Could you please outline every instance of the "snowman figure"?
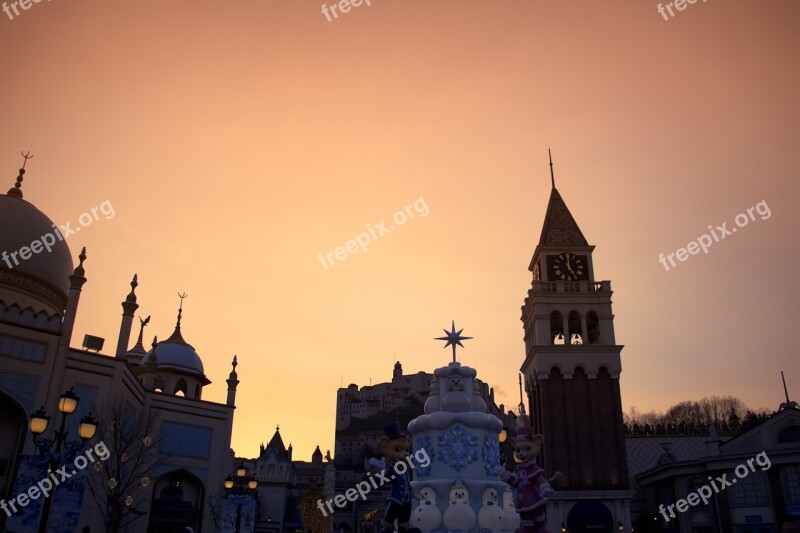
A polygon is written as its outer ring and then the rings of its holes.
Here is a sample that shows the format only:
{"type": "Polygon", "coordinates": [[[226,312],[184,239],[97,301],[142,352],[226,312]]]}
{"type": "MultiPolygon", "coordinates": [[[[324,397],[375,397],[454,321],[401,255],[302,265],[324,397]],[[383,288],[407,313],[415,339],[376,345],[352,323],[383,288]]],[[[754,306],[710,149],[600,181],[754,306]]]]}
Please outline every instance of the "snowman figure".
{"type": "Polygon", "coordinates": [[[426,533],[438,528],[442,521],[442,515],[436,503],[436,497],[434,489],[430,487],[425,487],[419,491],[419,504],[412,513],[411,520],[412,525],[426,533]]]}
{"type": "Polygon", "coordinates": [[[441,400],[441,410],[452,412],[464,412],[471,411],[473,406],[473,401],[469,394],[465,391],[465,386],[463,378],[457,375],[453,375],[449,377],[446,385],[447,389],[441,400]]]}
{"type": "Polygon", "coordinates": [[[503,510],[499,504],[499,498],[498,491],[493,488],[488,488],[484,490],[482,497],[482,505],[478,513],[478,525],[483,530],[489,529],[494,533],[504,531],[504,519],[505,515],[503,510]]]}
{"type": "Polygon", "coordinates": [[[513,493],[510,487],[507,487],[503,495],[504,526],[502,531],[511,532],[520,527],[521,519],[515,507],[513,493]]]}
{"type": "Polygon", "coordinates": [[[445,527],[448,531],[468,531],[474,528],[476,524],[476,516],[475,512],[470,505],[469,493],[467,488],[463,484],[459,478],[451,489],[449,505],[446,509],[444,513],[443,519],[445,527]]]}

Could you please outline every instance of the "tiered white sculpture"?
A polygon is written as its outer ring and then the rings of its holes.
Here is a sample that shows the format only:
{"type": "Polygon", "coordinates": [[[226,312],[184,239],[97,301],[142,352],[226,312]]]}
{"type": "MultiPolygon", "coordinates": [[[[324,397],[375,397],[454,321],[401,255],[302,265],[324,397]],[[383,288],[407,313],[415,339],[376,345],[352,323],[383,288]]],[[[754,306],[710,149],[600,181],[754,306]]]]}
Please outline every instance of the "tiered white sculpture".
{"type": "MultiPolygon", "coordinates": [[[[498,436],[503,427],[501,420],[486,411],[486,405],[475,382],[477,371],[455,361],[455,346],[468,337],[461,337],[453,325],[452,330],[446,334],[447,346],[453,345],[453,362],[434,371],[431,396],[425,405],[424,414],[409,423],[408,428],[414,451],[425,449],[432,462],[426,467],[416,466],[412,488],[417,495],[431,488],[436,498],[429,497],[417,507],[430,506],[427,501],[434,501],[443,519],[432,528],[426,520],[425,528],[418,522],[413,525],[425,531],[457,531],[477,533],[481,528],[500,532],[507,521],[494,518],[502,524],[491,528],[478,523],[479,512],[485,505],[484,496],[493,493],[495,498],[506,490],[507,486],[495,473],[495,469],[500,463],[498,436]],[[432,390],[435,383],[439,389],[432,390]]],[[[432,518],[433,513],[415,510],[413,514],[422,513],[432,518]]],[[[497,500],[493,499],[496,510],[502,511],[497,500]]],[[[485,510],[483,517],[489,516],[485,510]]]]}

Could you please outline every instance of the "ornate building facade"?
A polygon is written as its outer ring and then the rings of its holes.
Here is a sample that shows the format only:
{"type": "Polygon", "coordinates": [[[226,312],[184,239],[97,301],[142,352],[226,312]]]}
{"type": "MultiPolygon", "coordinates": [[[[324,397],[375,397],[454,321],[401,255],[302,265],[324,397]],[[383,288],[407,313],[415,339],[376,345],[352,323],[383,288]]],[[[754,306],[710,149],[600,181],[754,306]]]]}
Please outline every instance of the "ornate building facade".
{"type": "Polygon", "coordinates": [[[114,353],[102,354],[96,339],[87,335],[83,348],[74,347],[74,327],[90,261],[84,248],[75,267],[72,254],[53,222],[22,195],[23,168],[14,187],[0,198],[0,252],[22,251],[49,233],[54,241],[48,252],[41,249],[16,265],[0,262],[0,498],[9,511],[0,513],[0,530],[18,533],[41,530],[46,519],[50,531],[108,531],[109,513],[118,512],[124,516],[119,531],[139,532],[214,531],[213,519],[206,503],[208,496],[221,490],[231,462],[230,443],[238,382],[235,359],[227,381],[228,395],[226,404],[202,400],[204,388],[210,384],[198,352],[183,338],[182,305],[174,331],[164,342],[153,341],[151,349],[144,348],[142,320],[136,344],[128,350],[135,313],[140,306],[135,292],[138,281],[135,276],[124,302],[119,333],[114,353]],[[29,489],[48,476],[47,467],[55,464],[77,466],[67,482],[55,488],[51,496],[34,498],[29,489]],[[109,452],[81,470],[84,454],[90,449],[109,452]],[[97,428],[95,436],[83,443],[77,434],[87,429],[92,421],[97,428]],[[48,416],[49,426],[38,438],[32,431],[48,416]],[[61,420],[66,442],[59,444],[58,425],[61,420]]]}

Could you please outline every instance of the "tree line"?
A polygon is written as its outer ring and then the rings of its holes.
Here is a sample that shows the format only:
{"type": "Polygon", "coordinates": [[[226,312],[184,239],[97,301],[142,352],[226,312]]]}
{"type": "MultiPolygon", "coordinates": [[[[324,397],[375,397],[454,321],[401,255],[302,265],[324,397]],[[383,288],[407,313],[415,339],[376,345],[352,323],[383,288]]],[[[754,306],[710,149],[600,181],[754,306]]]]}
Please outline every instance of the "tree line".
{"type": "Polygon", "coordinates": [[[683,401],[670,407],[665,412],[653,411],[641,413],[634,405],[629,412],[622,415],[627,435],[672,434],[707,434],[712,423],[719,434],[736,434],[749,430],[770,417],[773,413],[766,409],[749,409],[742,400],[734,396],[709,396],[696,401],[683,401]]]}

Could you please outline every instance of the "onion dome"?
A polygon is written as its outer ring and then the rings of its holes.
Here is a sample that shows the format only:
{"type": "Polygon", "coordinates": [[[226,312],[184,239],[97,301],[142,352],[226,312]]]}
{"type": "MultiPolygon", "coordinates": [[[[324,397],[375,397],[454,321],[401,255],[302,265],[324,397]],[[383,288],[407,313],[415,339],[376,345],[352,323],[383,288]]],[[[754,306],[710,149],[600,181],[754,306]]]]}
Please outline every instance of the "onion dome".
{"type": "Polygon", "coordinates": [[[174,331],[169,338],[154,345],[154,347],[143,356],[142,365],[151,357],[155,360],[157,371],[170,371],[190,375],[200,380],[204,385],[211,383],[205,376],[202,360],[193,347],[183,339],[181,332],[182,302],[179,309],[177,323],[174,331]]]}
{"type": "Polygon", "coordinates": [[[15,184],[5,195],[0,195],[0,227],[4,229],[0,234],[0,298],[7,304],[17,303],[22,307],[30,307],[35,311],[45,310],[63,316],[69,289],[69,277],[73,272],[73,263],[69,248],[53,221],[31,203],[23,199],[21,187],[25,171],[24,164],[20,171],[15,184]]]}

